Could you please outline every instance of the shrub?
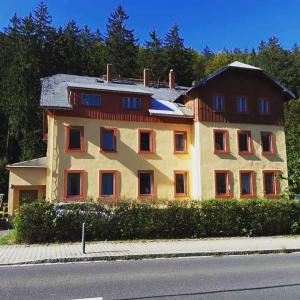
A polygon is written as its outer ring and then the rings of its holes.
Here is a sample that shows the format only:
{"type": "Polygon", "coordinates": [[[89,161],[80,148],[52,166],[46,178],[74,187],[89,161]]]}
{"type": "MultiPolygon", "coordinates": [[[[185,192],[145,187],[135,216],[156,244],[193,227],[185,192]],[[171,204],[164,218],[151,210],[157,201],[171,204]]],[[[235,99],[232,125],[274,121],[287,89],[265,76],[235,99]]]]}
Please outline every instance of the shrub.
{"type": "Polygon", "coordinates": [[[86,222],[86,240],[148,239],[161,238],[195,238],[193,237],[271,235],[300,233],[300,203],[284,199],[244,199],[240,200],[232,199],[213,199],[202,201],[146,201],[122,200],[97,204],[92,202],[78,203],[68,203],[52,204],[42,201],[22,205],[17,211],[13,224],[16,230],[16,240],[30,243],[39,242],[62,241],[78,241],[81,237],[82,222],[86,222]]]}

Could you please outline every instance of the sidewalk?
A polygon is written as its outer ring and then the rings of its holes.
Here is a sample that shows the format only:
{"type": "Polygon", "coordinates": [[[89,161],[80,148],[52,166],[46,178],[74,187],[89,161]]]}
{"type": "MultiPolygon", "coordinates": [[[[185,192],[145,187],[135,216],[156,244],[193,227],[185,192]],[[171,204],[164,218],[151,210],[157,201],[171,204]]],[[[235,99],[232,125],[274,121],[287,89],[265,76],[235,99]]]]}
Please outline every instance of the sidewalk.
{"type": "Polygon", "coordinates": [[[91,242],[86,244],[86,254],[83,255],[80,243],[42,245],[18,245],[0,246],[0,265],[39,263],[48,263],[103,260],[132,259],[167,257],[201,256],[216,255],[236,255],[262,253],[260,254],[275,253],[281,253],[300,252],[300,236],[291,237],[289,236],[281,236],[277,237],[267,237],[249,238],[245,237],[229,238],[192,239],[182,240],[171,240],[124,242],[91,242]]]}

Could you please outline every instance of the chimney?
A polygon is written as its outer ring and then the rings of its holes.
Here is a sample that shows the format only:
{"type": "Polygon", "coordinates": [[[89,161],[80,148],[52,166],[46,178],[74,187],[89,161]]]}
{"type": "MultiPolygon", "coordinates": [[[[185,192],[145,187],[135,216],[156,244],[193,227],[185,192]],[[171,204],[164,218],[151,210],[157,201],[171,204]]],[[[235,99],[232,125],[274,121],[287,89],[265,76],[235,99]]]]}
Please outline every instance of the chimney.
{"type": "Polygon", "coordinates": [[[169,73],[169,87],[170,89],[174,89],[175,87],[175,73],[173,69],[171,69],[169,73]]]}
{"type": "Polygon", "coordinates": [[[149,86],[150,78],[150,70],[145,68],[144,71],[143,77],[144,81],[144,86],[149,86]]]}
{"type": "Polygon", "coordinates": [[[107,64],[107,80],[106,78],[107,82],[111,82],[112,80],[112,64],[107,64]]]}

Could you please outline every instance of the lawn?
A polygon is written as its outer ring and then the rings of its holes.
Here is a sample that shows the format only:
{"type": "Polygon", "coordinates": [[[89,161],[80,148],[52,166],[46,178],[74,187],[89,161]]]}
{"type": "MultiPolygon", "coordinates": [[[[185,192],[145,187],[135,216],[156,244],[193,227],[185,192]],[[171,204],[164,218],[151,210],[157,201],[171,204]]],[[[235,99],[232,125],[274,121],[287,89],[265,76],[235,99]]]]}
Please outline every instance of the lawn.
{"type": "Polygon", "coordinates": [[[13,230],[11,230],[7,232],[8,233],[0,237],[0,245],[9,245],[15,243],[15,231],[13,230]]]}

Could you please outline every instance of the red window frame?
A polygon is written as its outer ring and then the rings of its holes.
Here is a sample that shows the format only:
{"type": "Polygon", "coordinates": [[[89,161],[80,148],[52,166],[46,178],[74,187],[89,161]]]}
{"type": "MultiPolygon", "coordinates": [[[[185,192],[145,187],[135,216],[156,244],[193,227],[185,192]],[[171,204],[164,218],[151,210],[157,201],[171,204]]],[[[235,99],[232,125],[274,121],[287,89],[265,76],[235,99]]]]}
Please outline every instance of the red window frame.
{"type": "Polygon", "coordinates": [[[112,153],[113,152],[117,152],[117,128],[105,127],[101,127],[100,130],[100,152],[108,152],[112,153]],[[103,132],[106,132],[104,131],[109,131],[113,132],[114,140],[114,148],[110,150],[108,149],[104,149],[103,146],[103,132]]]}
{"type": "Polygon", "coordinates": [[[188,171],[186,170],[175,170],[174,173],[174,197],[187,197],[189,195],[188,188],[188,171]],[[176,175],[179,174],[183,174],[184,176],[184,187],[185,193],[176,193],[176,175]]]}
{"type": "Polygon", "coordinates": [[[264,131],[260,133],[260,138],[261,136],[260,142],[262,153],[262,155],[274,155],[275,153],[276,145],[275,140],[275,136],[273,132],[270,132],[264,131]],[[263,149],[262,136],[265,134],[269,134],[270,136],[270,151],[263,151],[263,149]]]}
{"type": "Polygon", "coordinates": [[[237,95],[236,98],[236,112],[239,114],[248,114],[249,112],[249,108],[248,103],[249,105],[248,97],[244,95],[237,95]],[[246,111],[244,112],[240,112],[238,109],[238,99],[242,97],[245,98],[246,104],[246,111]]]}
{"type": "Polygon", "coordinates": [[[174,154],[187,154],[187,131],[174,131],[173,139],[174,147],[174,154]],[[185,150],[181,151],[176,150],[176,135],[180,135],[180,134],[184,135],[184,149],[185,150]]]}
{"type": "Polygon", "coordinates": [[[154,131],[151,129],[138,129],[138,153],[141,154],[152,154],[154,151],[154,131]],[[150,133],[149,138],[150,136],[150,151],[141,150],[140,148],[140,144],[141,138],[140,140],[141,133],[150,133]]]}
{"type": "Polygon", "coordinates": [[[220,113],[220,112],[224,112],[225,110],[224,100],[224,96],[225,95],[216,93],[212,95],[212,108],[213,112],[220,113]],[[214,99],[216,96],[220,96],[221,98],[221,110],[216,110],[214,106],[214,99]]]}
{"type": "Polygon", "coordinates": [[[213,134],[214,150],[214,154],[228,154],[229,152],[229,135],[228,130],[217,129],[213,129],[213,134]],[[215,134],[217,133],[223,133],[223,136],[224,150],[217,150],[216,147],[216,143],[215,134]]]}
{"type": "Polygon", "coordinates": [[[84,182],[84,171],[82,170],[64,170],[64,200],[71,201],[83,200],[84,198],[84,187],[85,189],[84,182]],[[71,173],[79,173],[80,175],[80,196],[74,197],[68,197],[67,192],[67,175],[71,173]]]}
{"type": "Polygon", "coordinates": [[[118,171],[116,170],[99,170],[99,198],[112,199],[116,198],[117,196],[117,175],[118,171]],[[105,174],[113,174],[113,195],[103,195],[101,194],[102,190],[102,175],[105,174]]]}
{"type": "Polygon", "coordinates": [[[276,175],[280,174],[282,172],[278,170],[264,170],[263,173],[263,189],[264,197],[268,198],[277,197],[280,193],[280,185],[278,179],[277,180],[276,175]],[[268,174],[274,174],[274,183],[273,181],[274,192],[272,193],[267,194],[265,191],[265,175],[268,174]]]}
{"type": "Polygon", "coordinates": [[[155,186],[154,171],[152,170],[138,170],[138,199],[152,198],[155,197],[155,186]],[[140,194],[140,174],[142,174],[143,173],[150,173],[152,175],[151,178],[151,194],[143,195],[145,194],[140,194]]]}
{"type": "Polygon", "coordinates": [[[271,105],[270,105],[271,103],[269,98],[263,97],[259,97],[258,104],[259,105],[258,110],[259,114],[262,115],[267,116],[271,114],[271,105]],[[265,113],[260,111],[260,102],[262,99],[267,101],[268,105],[268,112],[265,113]]]}
{"type": "Polygon", "coordinates": [[[243,155],[253,155],[253,143],[251,135],[251,131],[249,130],[238,130],[237,135],[238,154],[243,155]],[[248,142],[248,151],[240,151],[239,139],[239,135],[241,134],[245,134],[246,132],[248,135],[247,144],[248,142]]]}
{"type": "Polygon", "coordinates": [[[84,152],[84,128],[83,126],[79,126],[67,125],[65,127],[65,153],[79,153],[84,152]],[[80,149],[70,149],[69,146],[70,133],[70,129],[79,129],[80,131],[80,149]]]}
{"type": "Polygon", "coordinates": [[[253,170],[240,170],[239,172],[240,190],[240,198],[251,198],[256,197],[255,188],[255,174],[253,170]],[[241,193],[242,189],[242,182],[241,178],[242,174],[246,174],[244,173],[248,174],[246,173],[250,174],[250,181],[251,193],[249,194],[243,194],[241,193]]]}
{"type": "Polygon", "coordinates": [[[231,190],[231,172],[228,170],[217,170],[213,171],[215,172],[215,198],[230,198],[232,197],[231,190]],[[226,174],[226,194],[218,194],[217,191],[217,174],[221,174],[224,173],[226,174]]]}

